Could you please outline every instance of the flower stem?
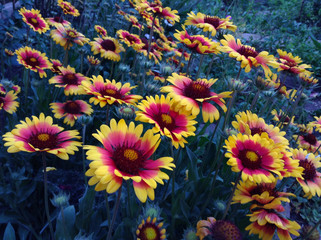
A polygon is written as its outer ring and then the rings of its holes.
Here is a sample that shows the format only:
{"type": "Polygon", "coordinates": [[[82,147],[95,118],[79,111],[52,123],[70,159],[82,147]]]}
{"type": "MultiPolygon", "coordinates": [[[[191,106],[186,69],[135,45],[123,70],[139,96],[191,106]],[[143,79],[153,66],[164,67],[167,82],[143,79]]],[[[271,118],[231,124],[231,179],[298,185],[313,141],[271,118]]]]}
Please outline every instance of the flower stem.
{"type": "Polygon", "coordinates": [[[186,71],[186,75],[190,74],[189,73],[189,70],[192,60],[194,52],[191,52],[187,67],[186,71]]]}
{"type": "Polygon", "coordinates": [[[64,210],[62,206],[61,207],[61,212],[62,222],[64,235],[65,239],[69,239],[69,235],[67,234],[66,227],[65,219],[64,214],[64,210]]]}
{"type": "MultiPolygon", "coordinates": [[[[175,239],[175,227],[174,210],[175,192],[175,169],[173,169],[172,179],[172,184],[171,201],[171,234],[171,238],[174,239],[175,239]]],[[[172,158],[175,160],[173,148],[173,145],[171,141],[169,142],[170,146],[170,149],[172,158]]]]}
{"type": "Polygon", "coordinates": [[[133,216],[131,205],[130,202],[131,204],[130,189],[130,185],[129,181],[126,181],[127,187],[126,186],[127,190],[127,201],[128,205],[129,217],[132,218],[133,216]]]}
{"type": "Polygon", "coordinates": [[[111,71],[109,77],[110,80],[112,80],[114,70],[115,66],[115,62],[113,61],[112,60],[111,71]]]}
{"type": "Polygon", "coordinates": [[[121,186],[118,191],[118,194],[115,207],[112,220],[110,225],[109,228],[109,229],[106,240],[110,240],[112,236],[113,225],[114,225],[117,215],[120,202],[122,189],[121,186]]]}
{"type": "Polygon", "coordinates": [[[201,68],[205,55],[206,54],[202,54],[202,57],[201,55],[199,66],[195,79],[197,79],[200,73],[201,68]]]}
{"type": "Polygon", "coordinates": [[[111,223],[111,219],[110,208],[108,198],[108,194],[105,190],[105,197],[106,209],[108,224],[109,227],[111,223]]]}
{"type": "MultiPolygon", "coordinates": [[[[304,240],[309,239],[309,238],[314,231],[321,223],[321,218],[314,226],[306,235],[307,236],[303,236],[302,240],[304,240]]],[[[298,238],[297,238],[295,239],[300,239],[298,238]]]]}
{"type": "Polygon", "coordinates": [[[212,66],[216,57],[216,56],[214,53],[213,56],[211,60],[210,64],[207,71],[206,78],[207,80],[208,78],[212,68],[212,66]]]}
{"type": "Polygon", "coordinates": [[[69,43],[67,43],[65,54],[63,62],[63,66],[66,67],[67,67],[68,62],[69,48],[69,43]]]}
{"type": "Polygon", "coordinates": [[[250,107],[250,111],[252,111],[253,108],[257,102],[258,99],[261,91],[259,89],[256,93],[254,98],[252,102],[250,107]]]}
{"type": "Polygon", "coordinates": [[[87,77],[92,67],[92,65],[90,65],[85,75],[87,77]]]}
{"type": "Polygon", "coordinates": [[[106,114],[106,124],[108,124],[109,117],[110,105],[107,105],[106,114]]]}
{"type": "Polygon", "coordinates": [[[237,187],[237,185],[240,180],[242,173],[242,171],[241,171],[238,176],[236,181],[235,182],[233,189],[231,194],[227,205],[223,215],[222,220],[224,220],[230,207],[235,191],[237,187]]]}
{"type": "Polygon", "coordinates": [[[25,97],[24,101],[25,99],[24,104],[27,109],[28,95],[29,88],[30,82],[30,77],[31,71],[29,68],[27,71],[27,78],[25,82],[25,97]]]}
{"type": "Polygon", "coordinates": [[[54,235],[53,228],[51,222],[49,211],[48,199],[48,195],[47,178],[46,163],[46,159],[45,152],[42,152],[43,169],[44,175],[44,191],[45,209],[46,215],[50,230],[51,239],[54,240],[54,235]]]}
{"type": "MultiPolygon", "coordinates": [[[[87,178],[85,174],[86,170],[85,157],[85,150],[86,149],[82,148],[82,158],[83,168],[84,182],[86,186],[87,182],[87,178]]],[[[84,147],[85,144],[86,128],[86,124],[83,124],[82,135],[82,143],[84,147]]]]}

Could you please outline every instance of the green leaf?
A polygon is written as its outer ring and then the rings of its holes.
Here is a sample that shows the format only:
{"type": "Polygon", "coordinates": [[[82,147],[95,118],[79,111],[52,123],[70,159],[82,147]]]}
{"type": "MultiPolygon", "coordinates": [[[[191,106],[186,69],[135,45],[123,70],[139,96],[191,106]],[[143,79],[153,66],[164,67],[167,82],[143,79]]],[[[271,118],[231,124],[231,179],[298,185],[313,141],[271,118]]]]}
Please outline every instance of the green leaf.
{"type": "Polygon", "coordinates": [[[199,175],[198,177],[197,161],[198,159],[196,155],[190,150],[188,146],[186,146],[186,152],[188,156],[189,161],[188,164],[189,174],[188,172],[189,178],[190,180],[194,180],[198,179],[199,175]]]}
{"type": "Polygon", "coordinates": [[[73,239],[76,233],[75,226],[74,227],[76,217],[75,210],[74,206],[72,205],[73,206],[69,206],[64,209],[63,210],[63,217],[60,211],[60,213],[57,219],[56,230],[55,235],[57,239],[62,239],[66,240],[73,239]]]}
{"type": "Polygon", "coordinates": [[[4,233],[3,240],[16,240],[15,233],[15,231],[10,222],[7,225],[4,233]]]}

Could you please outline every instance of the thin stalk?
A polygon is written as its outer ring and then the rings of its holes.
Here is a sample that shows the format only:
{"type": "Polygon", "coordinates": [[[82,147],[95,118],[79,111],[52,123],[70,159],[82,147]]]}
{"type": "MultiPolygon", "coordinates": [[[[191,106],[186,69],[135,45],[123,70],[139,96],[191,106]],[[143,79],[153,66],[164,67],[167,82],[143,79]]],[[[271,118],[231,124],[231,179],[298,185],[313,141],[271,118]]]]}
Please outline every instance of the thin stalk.
{"type": "Polygon", "coordinates": [[[67,67],[68,62],[69,50],[69,41],[67,44],[65,53],[63,62],[63,66],[66,67],[67,67]]]}
{"type": "Polygon", "coordinates": [[[62,206],[61,205],[61,210],[60,208],[61,212],[62,222],[64,235],[65,239],[69,239],[69,234],[67,234],[66,228],[66,224],[64,215],[64,211],[62,210],[64,210],[62,206]]]}
{"type": "Polygon", "coordinates": [[[115,66],[115,62],[113,60],[112,62],[111,71],[109,77],[110,80],[112,80],[114,70],[115,66]]]}
{"type": "Polygon", "coordinates": [[[8,38],[6,34],[5,37],[5,38],[3,42],[2,41],[1,56],[1,69],[2,75],[4,78],[5,74],[4,64],[3,55],[5,42],[6,42],[8,38]]]}
{"type": "Polygon", "coordinates": [[[181,67],[181,63],[184,57],[185,49],[183,49],[182,53],[177,66],[178,68],[178,73],[180,71],[181,67]]]}
{"type": "Polygon", "coordinates": [[[250,107],[250,111],[252,111],[253,108],[257,102],[258,99],[261,91],[259,90],[258,90],[255,95],[254,99],[253,99],[250,107]]]}
{"type": "Polygon", "coordinates": [[[191,64],[194,52],[191,52],[187,67],[186,71],[186,75],[188,75],[190,66],[191,64]]]}
{"type": "Polygon", "coordinates": [[[205,55],[206,54],[202,54],[202,57],[201,55],[199,66],[195,79],[197,79],[200,73],[201,67],[202,66],[205,55]]]}
{"type": "Polygon", "coordinates": [[[112,221],[109,227],[109,229],[106,240],[110,240],[112,236],[113,225],[114,225],[117,215],[120,202],[122,189],[121,186],[118,191],[118,194],[115,207],[113,215],[112,221]]]}
{"type": "Polygon", "coordinates": [[[107,104],[106,115],[106,124],[108,124],[109,116],[110,106],[111,105],[107,104]]]}
{"type": "MultiPolygon", "coordinates": [[[[83,168],[84,182],[86,186],[87,182],[87,178],[85,174],[86,170],[86,166],[85,161],[86,157],[85,156],[85,150],[86,149],[82,148],[82,160],[83,168]]],[[[84,147],[85,144],[86,128],[86,124],[83,124],[82,135],[82,143],[84,147]]]]}
{"type": "Polygon", "coordinates": [[[111,223],[111,219],[110,208],[108,198],[108,194],[105,190],[105,199],[106,209],[107,217],[108,225],[109,227],[111,223]]]}
{"type": "MultiPolygon", "coordinates": [[[[309,238],[314,231],[321,223],[321,218],[314,226],[306,235],[307,236],[305,236],[301,239],[304,240],[309,239],[309,238]]],[[[300,238],[295,238],[298,239],[300,238]]]]}
{"type": "Polygon", "coordinates": [[[48,199],[48,195],[47,178],[46,163],[46,159],[45,152],[42,152],[43,169],[44,175],[44,191],[45,209],[46,215],[50,230],[51,239],[54,240],[54,233],[53,228],[51,222],[49,211],[48,199]]]}
{"type": "Polygon", "coordinates": [[[30,77],[31,71],[30,69],[26,70],[28,71],[27,74],[27,78],[25,84],[25,100],[24,104],[26,108],[27,106],[28,94],[30,82],[30,77]]]}
{"type": "Polygon", "coordinates": [[[227,215],[227,213],[230,207],[235,191],[237,187],[237,185],[241,177],[242,173],[242,171],[241,171],[238,176],[236,181],[235,182],[233,189],[231,194],[227,205],[223,215],[222,220],[224,220],[227,215]]]}
{"type": "Polygon", "coordinates": [[[213,56],[211,60],[210,64],[207,71],[206,78],[207,79],[208,79],[210,72],[212,68],[212,66],[216,57],[216,56],[214,53],[213,56]]]}
{"type": "Polygon", "coordinates": [[[129,217],[132,218],[133,216],[132,210],[130,202],[131,202],[130,191],[130,185],[129,181],[126,181],[127,187],[127,201],[128,205],[129,217]]]}
{"type": "Polygon", "coordinates": [[[321,144],[320,144],[317,149],[312,153],[315,154],[316,154],[319,149],[320,149],[321,145],[321,144]]]}
{"type": "Polygon", "coordinates": [[[85,75],[87,77],[92,67],[92,65],[90,65],[85,75]]]}
{"type": "Polygon", "coordinates": [[[151,44],[153,35],[154,25],[155,27],[155,23],[156,17],[155,19],[155,15],[154,13],[153,18],[152,27],[151,27],[149,35],[148,47],[147,56],[147,60],[149,59],[149,55],[151,48],[151,44]]]}
{"type": "Polygon", "coordinates": [[[83,73],[83,69],[84,61],[83,57],[84,55],[84,51],[81,51],[81,61],[80,68],[80,72],[83,73]]]}
{"type": "MultiPolygon", "coordinates": [[[[172,179],[172,184],[171,201],[171,217],[172,215],[171,222],[171,238],[174,239],[175,239],[175,228],[174,213],[174,209],[175,191],[175,169],[173,169],[172,179]]],[[[173,147],[173,145],[171,141],[169,142],[170,146],[171,155],[175,162],[173,147]]]]}
{"type": "MultiPolygon", "coordinates": [[[[284,131],[286,132],[288,129],[290,125],[290,123],[292,119],[292,118],[294,115],[296,108],[298,105],[300,99],[302,95],[304,89],[302,86],[301,89],[299,93],[295,102],[291,108],[291,111],[289,117],[289,124],[285,127],[284,131]]],[[[283,121],[282,122],[282,126],[283,124],[283,123],[285,119],[285,117],[283,121]]]]}

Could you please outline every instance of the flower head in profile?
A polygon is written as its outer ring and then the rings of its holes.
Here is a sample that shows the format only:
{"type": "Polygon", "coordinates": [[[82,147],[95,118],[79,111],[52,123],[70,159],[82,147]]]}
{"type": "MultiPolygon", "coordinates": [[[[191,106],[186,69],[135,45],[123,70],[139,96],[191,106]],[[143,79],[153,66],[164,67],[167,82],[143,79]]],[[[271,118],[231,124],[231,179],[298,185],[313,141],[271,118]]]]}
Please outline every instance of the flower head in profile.
{"type": "Polygon", "coordinates": [[[130,94],[131,89],[135,88],[135,86],[132,86],[128,83],[123,84],[114,80],[111,81],[107,79],[105,81],[102,76],[94,76],[88,81],[83,81],[82,84],[83,88],[88,95],[94,96],[90,98],[89,102],[92,103],[92,101],[95,105],[99,104],[101,108],[106,105],[121,104],[133,104],[143,97],[138,95],[130,94]]]}
{"type": "Polygon", "coordinates": [[[64,128],[60,127],[54,123],[52,118],[41,113],[39,117],[33,116],[32,115],[32,119],[28,118],[28,117],[14,128],[11,132],[8,132],[2,136],[5,142],[4,146],[8,147],[8,153],[14,153],[22,151],[29,152],[47,152],[55,155],[64,160],[69,160],[69,154],[73,155],[75,151],[78,151],[78,147],[81,147],[81,142],[75,140],[80,139],[79,132],[76,130],[72,130],[64,131],[64,128]]]}
{"type": "Polygon", "coordinates": [[[56,26],[56,29],[51,31],[50,35],[56,43],[56,44],[60,44],[65,50],[70,48],[73,44],[74,43],[79,45],[82,46],[90,40],[87,38],[82,34],[78,32],[73,28],[72,28],[69,26],[64,26],[60,24],[56,26]]]}
{"type": "Polygon", "coordinates": [[[124,17],[127,21],[131,23],[132,26],[142,30],[144,30],[144,26],[140,24],[138,20],[135,16],[127,14],[125,15],[124,16],[124,17]]]}
{"type": "Polygon", "coordinates": [[[136,121],[147,122],[154,125],[153,131],[156,133],[160,132],[161,134],[166,136],[170,138],[174,147],[178,148],[179,146],[184,147],[184,143],[188,143],[184,138],[190,136],[194,136],[196,128],[193,126],[198,122],[194,121],[195,116],[191,115],[191,112],[187,112],[184,108],[177,108],[177,103],[167,95],[166,99],[164,95],[160,96],[156,95],[155,98],[151,96],[142,101],[137,107],[140,111],[136,111],[136,121]]]}
{"type": "Polygon", "coordinates": [[[86,80],[88,78],[86,77],[80,73],[76,73],[74,68],[67,66],[67,68],[63,67],[58,67],[61,72],[61,74],[53,77],[49,79],[49,83],[51,84],[55,84],[56,87],[63,87],[65,95],[77,95],[86,94],[81,86],[82,81],[86,80]]]}
{"type": "Polygon", "coordinates": [[[249,72],[253,67],[257,67],[261,66],[264,71],[266,76],[272,75],[272,72],[269,67],[270,66],[277,68],[278,64],[274,56],[265,51],[259,52],[256,51],[255,48],[247,45],[243,45],[239,39],[235,40],[235,38],[231,35],[224,35],[224,39],[220,40],[223,46],[221,49],[222,52],[229,53],[229,56],[236,59],[236,60],[241,62],[241,68],[245,68],[245,72],[249,72]]]}
{"type": "Polygon", "coordinates": [[[177,73],[173,73],[172,76],[168,77],[167,81],[174,85],[165,86],[161,88],[161,92],[167,92],[169,96],[173,98],[175,101],[179,102],[179,106],[185,107],[187,111],[192,111],[193,116],[197,116],[202,110],[202,114],[204,122],[214,122],[214,119],[218,120],[220,116],[219,111],[212,103],[216,104],[225,111],[227,110],[224,99],[230,97],[231,92],[223,92],[218,94],[212,91],[211,92],[211,87],[218,79],[209,79],[211,80],[203,79],[198,79],[194,81],[190,78],[182,75],[178,75],[177,73]]]}
{"type": "Polygon", "coordinates": [[[66,14],[71,15],[75,17],[78,17],[80,14],[78,10],[70,3],[66,1],[60,0],[58,0],[58,6],[61,7],[65,15],[66,14]]]}
{"type": "Polygon", "coordinates": [[[167,229],[163,228],[163,222],[159,222],[158,224],[158,220],[155,216],[153,219],[149,216],[148,215],[147,219],[143,219],[138,227],[136,231],[137,240],[147,240],[145,239],[152,240],[161,240],[166,239],[166,230],[167,229]]]}
{"type": "Polygon", "coordinates": [[[95,66],[99,65],[101,61],[97,58],[93,57],[95,56],[89,56],[88,54],[87,59],[89,64],[93,66],[95,66]]]}
{"type": "Polygon", "coordinates": [[[41,78],[44,76],[45,77],[47,76],[45,71],[43,70],[46,69],[50,69],[52,65],[49,61],[48,58],[45,53],[41,53],[41,52],[31,48],[27,46],[19,48],[15,52],[16,54],[18,59],[17,59],[20,64],[24,65],[24,67],[38,73],[41,78]]]}
{"type": "Polygon", "coordinates": [[[6,48],[5,47],[5,51],[4,49],[6,56],[10,57],[13,56],[14,56],[14,52],[6,48]]]}
{"type": "Polygon", "coordinates": [[[50,18],[46,18],[47,23],[52,26],[57,27],[58,25],[69,26],[72,24],[68,21],[62,18],[64,17],[61,16],[57,16],[50,18]]]}
{"type": "Polygon", "coordinates": [[[159,81],[163,83],[165,83],[166,80],[159,71],[155,71],[151,69],[150,68],[148,72],[146,72],[146,75],[151,76],[155,77],[154,78],[154,80],[159,81]]]}
{"type": "Polygon", "coordinates": [[[315,116],[314,119],[315,117],[315,121],[310,122],[309,125],[309,126],[314,127],[315,127],[315,130],[321,133],[321,116],[319,117],[315,116]]]}
{"type": "Polygon", "coordinates": [[[58,119],[63,118],[64,118],[64,123],[70,125],[71,127],[74,126],[76,120],[80,117],[84,115],[84,114],[89,115],[93,112],[92,106],[82,100],[69,100],[69,101],[62,103],[51,103],[50,106],[52,109],[53,114],[54,112],[54,117],[58,119]]]}
{"type": "Polygon", "coordinates": [[[272,120],[276,121],[274,122],[279,122],[278,125],[279,126],[291,124],[293,124],[294,120],[295,117],[293,116],[291,120],[291,122],[289,116],[284,112],[280,109],[278,112],[276,109],[273,109],[271,112],[272,116],[273,114],[273,118],[272,120]]]}
{"type": "Polygon", "coordinates": [[[120,41],[124,42],[128,47],[132,47],[136,51],[141,49],[145,44],[142,41],[138,35],[127,32],[129,31],[122,30],[118,30],[117,32],[118,38],[119,36],[120,41]]]}
{"type": "Polygon", "coordinates": [[[293,159],[295,159],[299,160],[299,164],[303,169],[302,177],[298,177],[297,180],[301,186],[305,194],[305,197],[309,198],[309,199],[316,195],[319,197],[321,196],[321,173],[317,170],[321,167],[320,156],[316,156],[314,155],[315,154],[309,153],[305,150],[301,149],[292,149],[293,157],[293,159]]]}
{"type": "Polygon", "coordinates": [[[186,22],[185,20],[185,25],[193,25],[199,28],[202,28],[204,32],[210,32],[212,36],[215,36],[218,30],[221,29],[227,29],[232,31],[235,32],[237,28],[230,20],[231,20],[231,16],[229,16],[225,18],[220,18],[216,16],[211,16],[198,12],[196,16],[194,12],[190,12],[192,13],[189,13],[186,22]]]}
{"type": "Polygon", "coordinates": [[[207,236],[209,236],[213,238],[213,239],[236,240],[240,240],[242,239],[242,235],[238,227],[232,223],[228,221],[224,220],[216,220],[216,219],[212,217],[208,217],[207,220],[202,220],[198,221],[197,226],[197,231],[196,236],[197,236],[202,240],[207,236]]]}
{"type": "Polygon", "coordinates": [[[63,66],[60,60],[56,59],[50,59],[50,60],[52,64],[52,66],[50,70],[54,73],[61,74],[60,67],[64,67],[63,66]]]}
{"type": "Polygon", "coordinates": [[[41,34],[47,32],[45,31],[49,30],[49,27],[45,20],[40,13],[40,11],[34,9],[28,10],[24,7],[19,10],[20,15],[22,15],[23,19],[23,21],[29,25],[31,29],[41,34]]]}
{"type": "Polygon", "coordinates": [[[107,37],[107,30],[103,27],[99,25],[95,25],[94,27],[97,33],[103,37],[107,37]]]}
{"type": "Polygon", "coordinates": [[[303,73],[308,76],[312,74],[307,69],[307,68],[311,68],[311,66],[306,64],[301,64],[302,62],[301,58],[297,56],[293,57],[292,53],[287,53],[287,52],[280,49],[277,49],[278,55],[279,53],[279,59],[278,57],[279,64],[278,71],[285,71],[290,72],[294,74],[298,74],[303,73]]]}
{"type": "Polygon", "coordinates": [[[283,168],[282,156],[279,149],[275,148],[273,140],[256,134],[253,136],[249,135],[243,135],[239,133],[236,137],[235,135],[229,137],[225,142],[225,148],[227,149],[227,153],[225,155],[228,159],[227,164],[232,167],[232,171],[237,172],[242,172],[241,176],[243,181],[249,180],[258,183],[266,182],[267,183],[271,183],[275,181],[275,175],[281,176],[280,172],[283,168]]]}
{"type": "Polygon", "coordinates": [[[259,238],[265,240],[272,240],[276,231],[279,238],[280,239],[288,240],[292,239],[291,234],[296,235],[294,236],[299,236],[298,230],[300,229],[300,225],[294,221],[291,221],[285,218],[278,212],[274,210],[258,209],[260,210],[254,211],[251,215],[249,213],[251,224],[245,228],[251,234],[255,234],[259,235],[259,238]]]}
{"type": "Polygon", "coordinates": [[[151,155],[155,152],[160,142],[160,134],[154,135],[151,130],[147,130],[145,134],[141,137],[143,130],[143,124],[136,126],[132,121],[128,126],[123,118],[117,123],[115,119],[112,119],[109,126],[105,125],[101,126],[97,134],[92,134],[104,147],[91,146],[91,145],[83,147],[87,150],[87,159],[92,161],[89,165],[90,169],[85,174],[91,177],[88,183],[90,185],[96,185],[94,190],[99,191],[106,190],[109,194],[117,191],[122,185],[123,180],[132,180],[135,193],[138,198],[141,202],[146,202],[148,196],[152,200],[154,200],[154,189],[156,189],[157,183],[164,184],[163,180],[169,179],[168,175],[160,170],[164,168],[170,170],[175,166],[172,162],[174,158],[168,157],[162,157],[155,160],[150,159],[151,155]]]}
{"type": "Polygon", "coordinates": [[[16,101],[18,93],[20,93],[20,87],[16,85],[11,85],[10,83],[10,86],[0,83],[0,111],[3,110],[9,113],[9,114],[13,114],[17,109],[19,107],[19,103],[20,102],[16,101]]]}
{"type": "Polygon", "coordinates": [[[158,64],[161,59],[162,61],[162,53],[156,49],[158,49],[156,42],[151,42],[150,48],[147,46],[149,46],[148,40],[145,38],[143,38],[141,39],[144,44],[141,49],[138,50],[139,53],[143,53],[146,57],[147,55],[148,54],[148,59],[153,59],[155,62],[155,64],[158,64]],[[149,55],[148,52],[148,47],[149,48],[150,52],[149,50],[149,55]]]}
{"type": "Polygon", "coordinates": [[[120,52],[124,51],[124,49],[122,45],[117,41],[119,40],[109,37],[104,37],[100,38],[94,38],[95,41],[91,41],[89,44],[91,45],[91,51],[92,51],[94,55],[99,54],[104,58],[117,62],[120,61],[120,52]]]}

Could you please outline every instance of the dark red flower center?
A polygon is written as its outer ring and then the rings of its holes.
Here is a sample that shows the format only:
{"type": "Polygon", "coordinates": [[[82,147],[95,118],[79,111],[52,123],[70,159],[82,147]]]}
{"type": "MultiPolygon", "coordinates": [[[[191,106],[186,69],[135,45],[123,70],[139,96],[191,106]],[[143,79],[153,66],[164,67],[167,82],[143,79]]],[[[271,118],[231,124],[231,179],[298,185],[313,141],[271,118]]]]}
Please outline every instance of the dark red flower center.
{"type": "Polygon", "coordinates": [[[39,62],[37,58],[32,56],[31,57],[27,57],[25,61],[27,65],[34,67],[39,66],[39,62]]]}
{"type": "Polygon", "coordinates": [[[139,175],[139,171],[143,168],[144,161],[142,153],[138,150],[135,149],[131,147],[124,146],[120,146],[115,149],[113,153],[113,157],[112,157],[117,168],[118,169],[123,172],[128,174],[135,175],[139,175]]]}
{"type": "Polygon", "coordinates": [[[31,17],[27,19],[28,23],[32,25],[36,28],[39,27],[40,24],[39,23],[36,17],[31,17]]]}
{"type": "Polygon", "coordinates": [[[78,33],[76,31],[69,29],[66,31],[66,34],[69,39],[73,39],[78,37],[78,33]]]}
{"type": "Polygon", "coordinates": [[[305,160],[300,160],[299,165],[299,166],[304,168],[303,173],[304,180],[313,180],[316,176],[316,169],[314,165],[310,160],[309,162],[306,158],[305,160]]]}
{"type": "Polygon", "coordinates": [[[253,195],[257,194],[260,195],[266,191],[268,192],[270,196],[278,197],[278,193],[275,188],[273,184],[263,183],[260,184],[255,187],[255,188],[250,191],[250,194],[253,195]]]}
{"type": "Polygon", "coordinates": [[[137,236],[139,239],[144,240],[161,240],[161,237],[162,235],[160,231],[161,231],[155,224],[151,223],[145,223],[140,230],[139,234],[137,236]]]}
{"type": "Polygon", "coordinates": [[[194,99],[203,98],[207,98],[211,96],[211,92],[209,87],[207,83],[200,81],[196,81],[192,82],[188,85],[187,85],[183,91],[185,96],[194,99]]]}
{"type": "Polygon", "coordinates": [[[57,16],[53,18],[54,21],[58,23],[63,23],[64,20],[61,16],[57,16]]]}
{"type": "Polygon", "coordinates": [[[242,47],[238,49],[237,52],[242,55],[246,57],[246,58],[251,57],[255,58],[256,56],[257,58],[258,54],[253,48],[246,46],[240,46],[242,47]]]}
{"type": "Polygon", "coordinates": [[[73,101],[68,101],[64,106],[63,108],[66,113],[74,114],[78,114],[81,113],[81,108],[79,104],[77,102],[73,101]]]}
{"type": "Polygon", "coordinates": [[[75,73],[68,73],[64,75],[63,74],[62,81],[64,84],[73,85],[79,85],[78,82],[78,78],[75,73]]]}
{"type": "Polygon", "coordinates": [[[99,91],[102,96],[108,96],[118,99],[122,99],[123,96],[122,95],[119,90],[110,88],[105,88],[103,89],[102,89],[99,91]]]}
{"type": "Polygon", "coordinates": [[[253,127],[255,128],[250,128],[251,132],[251,135],[254,136],[255,134],[259,134],[260,135],[265,132],[266,132],[265,129],[264,129],[260,127],[253,127]]]}
{"type": "Polygon", "coordinates": [[[238,157],[241,161],[244,168],[247,168],[253,170],[257,169],[261,167],[262,157],[256,152],[251,150],[245,149],[244,150],[240,150],[239,153],[238,157]]]}
{"type": "Polygon", "coordinates": [[[148,51],[148,40],[145,38],[143,38],[141,39],[144,44],[146,44],[141,48],[143,49],[147,51],[148,51]]]}
{"type": "Polygon", "coordinates": [[[4,98],[1,96],[2,94],[0,96],[0,107],[2,107],[4,103],[4,98]]]}
{"type": "Polygon", "coordinates": [[[159,113],[161,114],[156,114],[154,115],[154,119],[158,124],[161,129],[164,130],[164,128],[166,128],[170,131],[174,130],[176,126],[175,121],[175,120],[170,114],[164,113],[159,113]]]}
{"type": "Polygon", "coordinates": [[[220,26],[220,19],[218,17],[206,16],[204,19],[204,23],[207,23],[211,25],[216,29],[220,26]]]}
{"type": "Polygon", "coordinates": [[[303,135],[304,142],[305,141],[307,142],[311,145],[315,145],[317,142],[317,140],[314,134],[308,133],[310,134],[303,135]]]}
{"type": "Polygon", "coordinates": [[[107,51],[115,51],[116,47],[116,46],[112,40],[108,39],[104,40],[101,42],[101,44],[102,48],[107,51]]]}
{"type": "Polygon", "coordinates": [[[217,220],[211,227],[210,231],[213,238],[213,239],[218,240],[241,240],[242,238],[240,230],[233,224],[231,222],[222,220],[217,220]]]}
{"type": "Polygon", "coordinates": [[[52,149],[56,147],[57,147],[57,136],[49,133],[38,133],[36,134],[31,136],[28,141],[34,148],[37,148],[41,150],[48,148],[48,149],[52,149]]]}
{"type": "Polygon", "coordinates": [[[125,36],[126,39],[132,44],[136,43],[137,42],[137,38],[136,38],[133,36],[129,34],[130,35],[125,36]]]}

